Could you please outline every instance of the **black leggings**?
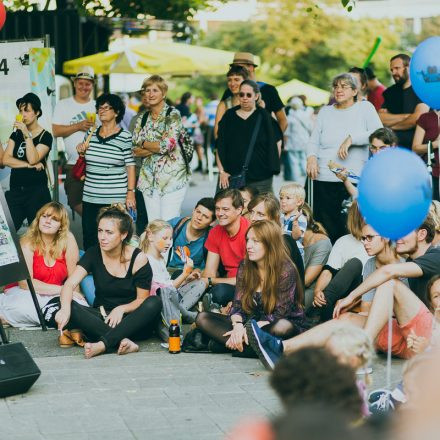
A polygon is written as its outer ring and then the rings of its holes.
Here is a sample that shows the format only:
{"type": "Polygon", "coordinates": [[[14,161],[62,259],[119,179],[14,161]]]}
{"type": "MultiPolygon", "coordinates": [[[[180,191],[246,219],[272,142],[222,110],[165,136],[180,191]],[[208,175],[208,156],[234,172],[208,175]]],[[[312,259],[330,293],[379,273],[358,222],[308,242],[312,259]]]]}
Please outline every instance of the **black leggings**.
{"type": "Polygon", "coordinates": [[[324,290],[324,294],[326,299],[326,305],[319,308],[322,321],[327,321],[333,318],[333,311],[337,301],[340,299],[345,298],[349,293],[360,285],[362,281],[362,270],[363,266],[361,261],[357,258],[352,258],[345,263],[343,267],[339,270],[324,290]]]}
{"type": "MultiPolygon", "coordinates": [[[[222,336],[227,332],[233,329],[232,322],[230,316],[211,312],[202,312],[197,315],[196,322],[197,327],[204,333],[212,339],[222,344],[225,344],[229,338],[228,336],[222,336]]],[[[286,319],[280,319],[272,323],[266,325],[262,327],[263,330],[273,335],[283,339],[287,339],[299,333],[298,332],[294,324],[290,321],[286,319]]]]}
{"type": "Polygon", "coordinates": [[[150,336],[154,330],[160,316],[162,305],[160,298],[156,296],[150,296],[135,310],[125,315],[120,323],[113,329],[105,323],[98,308],[87,307],[72,301],[71,306],[71,316],[67,328],[72,329],[81,329],[89,340],[94,342],[101,341],[105,344],[106,350],[114,350],[119,344],[122,339],[127,338],[145,339],[150,336]]]}

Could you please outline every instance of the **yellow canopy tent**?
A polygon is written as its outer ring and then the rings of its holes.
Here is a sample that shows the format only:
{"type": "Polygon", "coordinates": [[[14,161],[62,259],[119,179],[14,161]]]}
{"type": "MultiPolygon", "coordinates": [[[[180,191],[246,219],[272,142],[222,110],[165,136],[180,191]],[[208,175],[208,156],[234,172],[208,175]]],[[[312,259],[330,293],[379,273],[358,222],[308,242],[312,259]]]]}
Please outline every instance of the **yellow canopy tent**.
{"type": "Polygon", "coordinates": [[[307,99],[307,105],[313,106],[317,106],[329,103],[330,94],[329,92],[296,79],[291,80],[291,81],[284,83],[277,87],[278,92],[282,100],[285,102],[293,95],[305,95],[307,99]]]}
{"type": "Polygon", "coordinates": [[[125,73],[159,74],[178,76],[190,76],[194,74],[215,75],[222,75],[226,72],[228,65],[232,62],[234,53],[227,51],[179,43],[155,41],[132,46],[122,50],[105,52],[68,61],[63,64],[63,73],[68,74],[76,74],[79,68],[85,65],[92,66],[97,74],[125,73]]]}

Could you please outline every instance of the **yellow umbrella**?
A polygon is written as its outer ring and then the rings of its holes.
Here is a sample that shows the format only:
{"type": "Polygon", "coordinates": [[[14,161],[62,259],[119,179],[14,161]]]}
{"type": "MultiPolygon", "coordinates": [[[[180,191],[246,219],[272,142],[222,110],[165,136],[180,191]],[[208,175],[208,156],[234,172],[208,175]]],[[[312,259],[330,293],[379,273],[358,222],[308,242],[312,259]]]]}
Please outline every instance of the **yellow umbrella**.
{"type": "Polygon", "coordinates": [[[296,79],[294,79],[285,83],[284,83],[277,87],[278,92],[282,100],[285,102],[293,95],[305,95],[307,99],[307,105],[313,106],[317,106],[329,103],[330,94],[329,92],[296,79]]]}
{"type": "Polygon", "coordinates": [[[85,65],[92,66],[97,74],[125,73],[133,73],[166,74],[177,76],[190,76],[195,74],[214,75],[223,75],[232,61],[234,53],[227,51],[179,43],[155,41],[137,45],[117,51],[109,51],[68,61],[63,64],[63,73],[68,74],[76,74],[79,68],[85,65]]]}

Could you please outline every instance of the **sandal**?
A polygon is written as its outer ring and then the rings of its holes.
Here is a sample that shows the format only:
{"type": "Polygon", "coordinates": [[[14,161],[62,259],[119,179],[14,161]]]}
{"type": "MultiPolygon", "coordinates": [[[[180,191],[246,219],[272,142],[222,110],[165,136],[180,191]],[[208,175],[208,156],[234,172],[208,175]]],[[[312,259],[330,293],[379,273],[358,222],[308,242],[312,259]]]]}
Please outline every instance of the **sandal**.
{"type": "Polygon", "coordinates": [[[69,330],[64,330],[60,336],[58,338],[59,346],[62,348],[68,348],[73,347],[75,343],[73,339],[71,338],[71,334],[69,330]]]}
{"type": "Polygon", "coordinates": [[[70,330],[70,337],[73,342],[77,345],[81,347],[84,347],[85,343],[84,339],[83,341],[83,336],[82,331],[78,329],[73,329],[75,330],[70,330]]]}

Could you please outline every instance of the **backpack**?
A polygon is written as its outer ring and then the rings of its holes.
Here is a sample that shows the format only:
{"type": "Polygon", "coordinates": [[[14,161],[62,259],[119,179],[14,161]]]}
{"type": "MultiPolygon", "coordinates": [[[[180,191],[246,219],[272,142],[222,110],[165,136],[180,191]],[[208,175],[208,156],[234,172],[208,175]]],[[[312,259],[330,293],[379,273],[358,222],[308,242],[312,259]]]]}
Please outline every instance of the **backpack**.
{"type": "MultiPolygon", "coordinates": [[[[190,221],[191,217],[187,216],[180,219],[173,229],[173,233],[172,237],[173,239],[173,243],[174,243],[176,239],[181,232],[184,226],[190,221]]],[[[206,260],[207,255],[207,251],[204,245],[207,239],[209,232],[209,228],[205,236],[203,246],[204,259],[206,260]]],[[[166,265],[168,266],[171,260],[173,251],[173,248],[171,248],[168,254],[167,262],[166,265]]]]}
{"type": "MultiPolygon", "coordinates": [[[[186,170],[188,174],[192,171],[190,167],[192,160],[194,152],[194,144],[192,139],[187,130],[183,126],[178,134],[178,139],[177,139],[181,152],[183,158],[185,163],[186,170]]],[[[141,123],[141,127],[145,126],[148,116],[150,112],[146,111],[143,116],[141,123]]],[[[166,118],[168,118],[170,114],[175,108],[171,106],[169,106],[166,112],[166,118]]]]}

